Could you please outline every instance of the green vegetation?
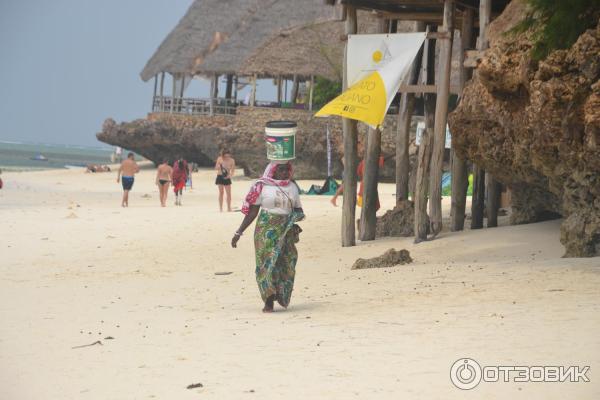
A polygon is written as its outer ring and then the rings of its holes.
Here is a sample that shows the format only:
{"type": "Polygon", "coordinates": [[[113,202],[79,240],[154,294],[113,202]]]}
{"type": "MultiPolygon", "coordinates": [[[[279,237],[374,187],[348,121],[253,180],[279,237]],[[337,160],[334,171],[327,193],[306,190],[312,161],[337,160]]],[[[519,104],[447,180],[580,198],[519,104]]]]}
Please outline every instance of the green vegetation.
{"type": "Polygon", "coordinates": [[[331,81],[320,77],[316,77],[315,82],[315,86],[313,94],[313,102],[316,109],[317,109],[324,105],[339,95],[342,91],[342,86],[341,82],[335,81],[331,81]]]}
{"type": "Polygon", "coordinates": [[[552,50],[569,48],[585,30],[592,28],[597,24],[600,13],[600,0],[526,0],[532,9],[524,20],[509,32],[524,32],[532,28],[534,44],[532,51],[532,57],[536,60],[540,60],[546,57],[552,50]]]}
{"type": "MultiPolygon", "coordinates": [[[[469,184],[468,188],[467,193],[468,196],[472,196],[473,190],[473,176],[471,173],[468,178],[469,184]]],[[[451,185],[450,185],[442,189],[442,196],[450,196],[451,194],[451,185]]]]}

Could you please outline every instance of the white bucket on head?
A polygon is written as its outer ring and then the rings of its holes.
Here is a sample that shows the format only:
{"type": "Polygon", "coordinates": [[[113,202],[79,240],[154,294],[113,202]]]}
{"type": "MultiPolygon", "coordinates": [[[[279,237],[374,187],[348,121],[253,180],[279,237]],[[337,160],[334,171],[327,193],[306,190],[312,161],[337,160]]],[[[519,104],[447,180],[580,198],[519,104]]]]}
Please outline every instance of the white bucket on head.
{"type": "Polygon", "coordinates": [[[266,123],[265,132],[265,139],[267,150],[267,159],[274,161],[286,161],[295,159],[295,138],[297,130],[297,124],[293,121],[270,121],[266,123]]]}

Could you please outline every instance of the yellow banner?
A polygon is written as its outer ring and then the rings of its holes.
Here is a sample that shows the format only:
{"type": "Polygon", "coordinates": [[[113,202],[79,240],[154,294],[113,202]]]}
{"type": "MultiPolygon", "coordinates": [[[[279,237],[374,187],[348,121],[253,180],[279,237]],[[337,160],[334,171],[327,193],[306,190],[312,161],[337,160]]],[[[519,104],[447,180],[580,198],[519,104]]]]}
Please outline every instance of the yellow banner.
{"type": "Polygon", "coordinates": [[[348,40],[348,46],[346,68],[347,83],[349,88],[318,111],[315,115],[322,117],[330,115],[337,115],[355,120],[361,121],[374,128],[383,124],[386,113],[402,82],[409,71],[413,60],[425,39],[425,31],[416,33],[359,35],[349,35],[348,40]]]}
{"type": "Polygon", "coordinates": [[[386,93],[383,80],[378,72],[373,72],[372,74],[353,85],[340,95],[328,103],[315,114],[317,116],[336,115],[364,122],[369,125],[373,126],[377,126],[382,124],[385,117],[387,100],[386,93]]]}

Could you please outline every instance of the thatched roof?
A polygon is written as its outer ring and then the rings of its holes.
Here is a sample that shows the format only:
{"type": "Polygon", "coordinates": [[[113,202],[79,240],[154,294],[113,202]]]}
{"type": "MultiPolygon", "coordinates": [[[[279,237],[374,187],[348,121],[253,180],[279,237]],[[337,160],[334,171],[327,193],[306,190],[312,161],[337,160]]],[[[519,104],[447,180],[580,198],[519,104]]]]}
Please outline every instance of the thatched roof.
{"type": "MultiPolygon", "coordinates": [[[[314,74],[328,79],[342,81],[343,56],[346,39],[344,21],[330,21],[332,22],[314,23],[304,26],[282,31],[267,40],[265,44],[256,48],[242,64],[238,73],[242,75],[254,75],[272,77],[279,76],[290,77],[295,74],[306,79],[314,74]]],[[[363,34],[372,33],[377,33],[379,28],[378,18],[367,12],[359,11],[359,19],[358,32],[363,34]]],[[[411,31],[412,23],[400,23],[398,32],[411,31]]]]}
{"type": "Polygon", "coordinates": [[[168,72],[172,74],[192,74],[197,66],[203,62],[204,58],[237,29],[242,21],[270,4],[273,0],[195,0],[186,13],[176,26],[163,41],[150,59],[141,73],[141,77],[145,82],[160,72],[168,72]]]}
{"type": "Polygon", "coordinates": [[[336,21],[310,25],[295,29],[281,32],[256,49],[242,64],[238,72],[241,75],[254,75],[272,77],[279,76],[290,77],[295,74],[301,77],[307,78],[312,75],[317,75],[332,80],[342,81],[342,70],[344,42],[344,22],[336,21]]]}
{"type": "MultiPolygon", "coordinates": [[[[243,19],[234,33],[223,43],[219,47],[218,51],[211,53],[196,71],[203,74],[213,74],[238,73],[246,61],[271,39],[280,33],[294,28],[303,27],[328,21],[336,21],[336,9],[325,4],[320,0],[270,0],[270,7],[265,7],[243,19]]],[[[289,47],[284,53],[288,55],[295,50],[289,47]]],[[[306,35],[305,38],[309,39],[311,35],[306,35]]]]}

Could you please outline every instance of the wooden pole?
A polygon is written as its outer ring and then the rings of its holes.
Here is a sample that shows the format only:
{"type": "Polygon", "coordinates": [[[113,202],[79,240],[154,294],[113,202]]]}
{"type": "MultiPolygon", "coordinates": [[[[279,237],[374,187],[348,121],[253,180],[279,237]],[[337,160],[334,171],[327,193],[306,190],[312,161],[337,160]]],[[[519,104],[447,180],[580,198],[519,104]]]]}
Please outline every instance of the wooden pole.
{"type": "Polygon", "coordinates": [[[174,103],[176,95],[176,77],[173,73],[172,75],[172,93],[170,107],[170,113],[173,113],[174,109],[174,103]]]}
{"type": "Polygon", "coordinates": [[[214,77],[212,77],[210,83],[210,92],[209,111],[209,115],[214,115],[214,91],[215,81],[214,77]]]}
{"type": "Polygon", "coordinates": [[[252,86],[251,93],[250,106],[254,107],[255,106],[256,98],[256,92],[257,76],[255,75],[253,75],[252,80],[252,86]]]}
{"type": "Polygon", "coordinates": [[[160,89],[160,103],[159,110],[162,112],[164,112],[164,88],[165,72],[162,72],[161,74],[160,89]]]}
{"type": "MultiPolygon", "coordinates": [[[[400,103],[396,139],[396,169],[395,173],[396,181],[396,201],[404,200],[408,200],[409,193],[410,160],[409,155],[410,133],[412,115],[414,111],[415,97],[414,93],[402,93],[400,103]]],[[[416,56],[409,75],[408,82],[412,86],[418,83],[419,72],[421,68],[422,54],[422,48],[416,56]]],[[[420,21],[415,24],[415,31],[424,31],[426,25],[420,21]]]]}
{"type": "Polygon", "coordinates": [[[484,210],[485,184],[485,170],[482,168],[474,164],[473,167],[473,189],[471,213],[471,229],[479,229],[483,228],[484,210]]]}
{"type": "MultiPolygon", "coordinates": [[[[342,246],[346,247],[351,246],[355,246],[355,216],[356,200],[357,178],[356,172],[358,164],[357,146],[358,136],[357,121],[345,118],[342,118],[342,123],[344,147],[343,206],[342,215],[341,236],[342,246]]],[[[357,15],[356,10],[353,6],[345,5],[346,14],[345,29],[346,34],[355,34],[357,31],[357,15]]],[[[347,87],[347,42],[344,53],[343,78],[343,85],[344,91],[347,87]]]]}
{"type": "Polygon", "coordinates": [[[291,101],[292,105],[295,105],[296,103],[299,90],[299,80],[297,75],[295,73],[293,76],[293,81],[291,97],[291,101]]]}
{"type": "MultiPolygon", "coordinates": [[[[361,210],[359,236],[361,241],[375,240],[376,232],[376,217],[378,198],[378,188],[379,160],[381,152],[381,130],[369,128],[367,134],[368,135],[365,156],[363,180],[362,206],[361,210]]],[[[386,33],[389,26],[386,19],[379,19],[378,28],[379,33],[386,33]]]]}
{"type": "Polygon", "coordinates": [[[361,211],[359,237],[361,241],[374,240],[376,235],[376,216],[378,197],[378,183],[379,161],[381,150],[381,130],[369,128],[367,133],[368,137],[367,142],[365,158],[365,165],[363,179],[362,207],[361,211]]]}
{"type": "Polygon", "coordinates": [[[282,98],[282,79],[280,75],[277,79],[277,101],[281,106],[282,98]]]}
{"type": "Polygon", "coordinates": [[[430,175],[430,200],[429,204],[430,212],[430,222],[433,238],[442,231],[442,212],[441,205],[442,199],[441,188],[443,169],[443,163],[445,148],[446,130],[448,107],[451,66],[451,60],[453,29],[454,10],[455,10],[454,0],[445,0],[443,22],[441,32],[450,34],[448,39],[440,39],[439,69],[437,84],[437,93],[435,113],[434,141],[430,175]]]}
{"type": "MultiPolygon", "coordinates": [[[[466,202],[468,187],[468,166],[466,160],[460,159],[457,155],[454,149],[455,145],[453,140],[451,155],[452,164],[451,175],[451,216],[450,231],[459,231],[464,229],[466,202]]],[[[474,13],[472,9],[467,8],[463,15],[461,28],[460,57],[460,91],[462,97],[462,91],[466,82],[470,77],[470,69],[463,67],[464,54],[464,50],[471,47],[473,39],[472,33],[474,20],[474,13]]]]}
{"type": "Polygon", "coordinates": [[[313,96],[315,80],[314,79],[314,75],[311,75],[310,80],[309,99],[309,111],[312,111],[313,107],[313,96]]]}
{"type": "Polygon", "coordinates": [[[228,100],[230,100],[232,95],[233,81],[233,74],[227,74],[226,81],[226,85],[225,98],[228,100]]]}
{"type": "MultiPolygon", "coordinates": [[[[415,209],[415,244],[427,239],[428,226],[427,206],[429,183],[429,174],[433,142],[433,132],[435,111],[436,95],[432,94],[424,94],[425,112],[425,121],[426,127],[421,137],[421,141],[418,152],[418,163],[416,177],[416,184],[414,197],[415,209]]],[[[435,40],[431,39],[426,41],[423,55],[424,75],[427,84],[433,84],[435,75],[435,40]]]]}
{"type": "MultiPolygon", "coordinates": [[[[471,222],[471,229],[479,229],[483,227],[484,210],[485,202],[485,170],[479,166],[475,165],[473,167],[473,192],[471,212],[472,219],[471,222]]],[[[477,47],[481,52],[487,48],[488,43],[486,30],[490,20],[491,0],[480,0],[479,17],[479,37],[477,41],[477,47]]]]}
{"type": "Polygon", "coordinates": [[[498,226],[498,211],[500,203],[501,189],[501,184],[492,177],[488,172],[486,177],[487,207],[487,227],[489,228],[498,226]]]}
{"type": "Polygon", "coordinates": [[[154,112],[155,110],[155,106],[157,94],[158,80],[158,74],[154,76],[154,86],[152,102],[151,111],[154,112]]]}
{"type": "Polygon", "coordinates": [[[234,104],[237,104],[238,90],[238,77],[236,74],[234,77],[233,93],[234,92],[233,96],[233,100],[234,104]]]}

